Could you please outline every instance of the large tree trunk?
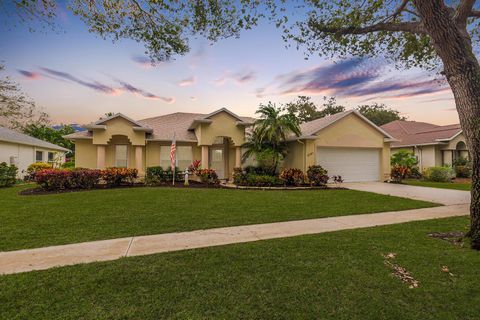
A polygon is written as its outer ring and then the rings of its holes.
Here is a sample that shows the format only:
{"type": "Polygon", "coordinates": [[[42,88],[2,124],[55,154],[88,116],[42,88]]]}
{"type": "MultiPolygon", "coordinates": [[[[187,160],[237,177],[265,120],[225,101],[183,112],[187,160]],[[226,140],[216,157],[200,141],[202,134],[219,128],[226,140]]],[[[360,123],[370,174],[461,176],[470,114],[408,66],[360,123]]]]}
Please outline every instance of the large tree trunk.
{"type": "Polygon", "coordinates": [[[471,157],[473,171],[472,176],[472,197],[470,210],[471,224],[469,235],[471,239],[473,248],[480,249],[480,123],[480,66],[472,50],[471,41],[464,23],[455,20],[454,12],[444,4],[444,0],[413,0],[420,14],[424,26],[432,41],[434,47],[444,66],[444,73],[453,93],[462,128],[471,157]]]}

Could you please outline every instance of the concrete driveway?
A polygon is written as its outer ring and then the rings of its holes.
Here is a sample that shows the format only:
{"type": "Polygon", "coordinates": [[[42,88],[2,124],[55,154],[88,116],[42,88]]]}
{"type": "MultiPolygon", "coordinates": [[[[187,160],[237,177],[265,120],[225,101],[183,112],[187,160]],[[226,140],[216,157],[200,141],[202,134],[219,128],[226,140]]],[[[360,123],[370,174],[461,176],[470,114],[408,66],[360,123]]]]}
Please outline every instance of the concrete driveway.
{"type": "Polygon", "coordinates": [[[447,205],[466,204],[470,203],[471,196],[469,191],[465,191],[446,189],[415,186],[378,182],[363,182],[361,183],[344,183],[343,186],[349,189],[376,193],[426,201],[447,205]]]}

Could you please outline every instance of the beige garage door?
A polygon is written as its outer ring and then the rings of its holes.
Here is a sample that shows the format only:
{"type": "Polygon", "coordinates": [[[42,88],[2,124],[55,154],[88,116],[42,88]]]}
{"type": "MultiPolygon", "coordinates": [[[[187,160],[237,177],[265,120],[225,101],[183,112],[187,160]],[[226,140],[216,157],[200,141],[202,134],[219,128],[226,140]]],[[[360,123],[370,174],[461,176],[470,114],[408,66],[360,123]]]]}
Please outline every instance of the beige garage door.
{"type": "Polygon", "coordinates": [[[380,176],[380,149],[348,148],[326,148],[318,147],[316,154],[316,162],[327,170],[330,177],[334,175],[341,175],[345,182],[378,181],[380,176]]]}

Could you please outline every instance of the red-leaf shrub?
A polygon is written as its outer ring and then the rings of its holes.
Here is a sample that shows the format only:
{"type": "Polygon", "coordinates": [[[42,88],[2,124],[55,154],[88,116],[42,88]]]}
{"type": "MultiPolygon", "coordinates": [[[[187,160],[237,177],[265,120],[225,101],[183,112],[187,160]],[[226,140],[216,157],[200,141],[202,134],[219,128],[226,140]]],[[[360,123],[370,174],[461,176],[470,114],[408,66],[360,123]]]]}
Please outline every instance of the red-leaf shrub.
{"type": "Polygon", "coordinates": [[[283,181],[285,185],[290,186],[298,186],[304,183],[304,178],[305,180],[304,174],[301,169],[293,168],[286,168],[288,169],[283,169],[280,173],[279,178],[283,181]]]}
{"type": "Polygon", "coordinates": [[[39,170],[35,172],[34,178],[36,183],[42,188],[46,190],[62,190],[70,188],[71,184],[70,183],[70,176],[71,172],[70,170],[56,169],[42,169],[44,170],[39,170]]]}
{"type": "Polygon", "coordinates": [[[101,172],[100,170],[86,169],[76,169],[72,170],[62,169],[46,169],[42,170],[38,170],[35,175],[35,182],[41,187],[46,190],[82,189],[89,189],[94,188],[99,181],[101,172]]]}
{"type": "Polygon", "coordinates": [[[133,184],[138,175],[138,170],[130,168],[118,168],[112,167],[101,171],[101,179],[110,187],[114,186],[118,186],[126,184],[133,184]]]}
{"type": "Polygon", "coordinates": [[[189,172],[193,174],[197,172],[200,168],[201,164],[201,161],[199,160],[195,160],[192,162],[193,163],[189,165],[188,170],[189,172]]]}
{"type": "Polygon", "coordinates": [[[215,170],[211,169],[200,169],[196,171],[196,175],[200,178],[201,182],[207,184],[219,184],[220,182],[218,178],[218,176],[215,170]]]}
{"type": "Polygon", "coordinates": [[[70,188],[87,189],[91,189],[95,187],[98,183],[101,175],[101,171],[92,169],[76,168],[70,172],[70,188]]]}
{"type": "Polygon", "coordinates": [[[322,166],[318,165],[309,166],[309,167],[307,171],[307,177],[311,185],[325,187],[329,179],[328,172],[322,166]]]}
{"type": "Polygon", "coordinates": [[[392,166],[390,175],[392,182],[399,183],[401,183],[403,179],[405,179],[408,174],[410,173],[410,169],[406,166],[399,165],[395,165],[393,166],[392,166]]]}

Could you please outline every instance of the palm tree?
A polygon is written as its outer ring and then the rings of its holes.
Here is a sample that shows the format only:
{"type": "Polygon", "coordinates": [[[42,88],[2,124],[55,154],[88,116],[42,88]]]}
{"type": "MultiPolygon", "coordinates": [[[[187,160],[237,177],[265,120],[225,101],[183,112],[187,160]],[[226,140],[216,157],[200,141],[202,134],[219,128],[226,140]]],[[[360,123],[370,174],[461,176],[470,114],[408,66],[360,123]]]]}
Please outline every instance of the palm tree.
{"type": "Polygon", "coordinates": [[[275,173],[279,163],[287,155],[287,138],[293,134],[297,136],[301,134],[298,118],[291,113],[286,113],[284,109],[278,107],[270,102],[266,105],[261,104],[256,113],[260,115],[259,119],[255,121],[252,131],[248,137],[244,146],[247,152],[243,155],[245,159],[253,155],[265,157],[267,155],[272,158],[272,169],[275,173]]]}

